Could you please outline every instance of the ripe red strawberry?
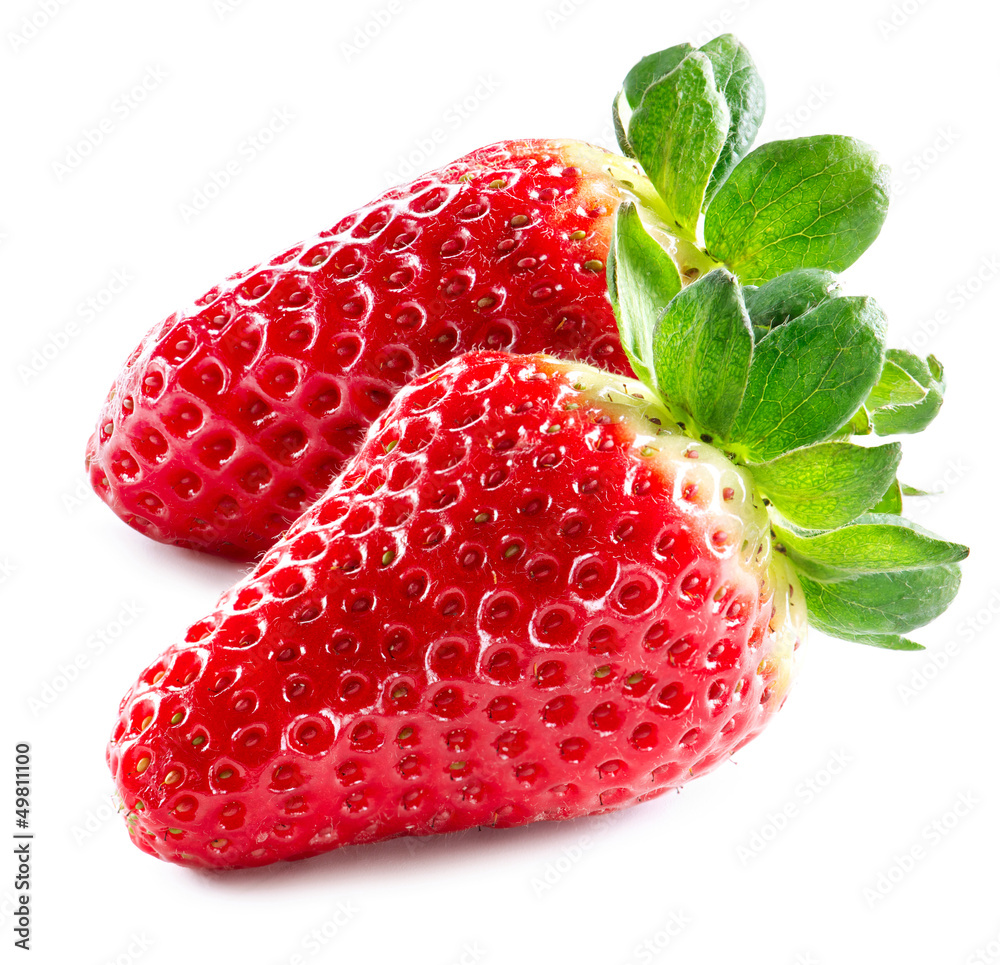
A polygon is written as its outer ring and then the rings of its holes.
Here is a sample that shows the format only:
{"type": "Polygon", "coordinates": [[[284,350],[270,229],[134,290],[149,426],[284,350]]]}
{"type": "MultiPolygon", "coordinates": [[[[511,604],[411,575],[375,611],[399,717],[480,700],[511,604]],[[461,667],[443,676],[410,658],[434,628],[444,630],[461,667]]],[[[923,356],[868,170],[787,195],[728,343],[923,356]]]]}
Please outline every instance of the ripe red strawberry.
{"type": "Polygon", "coordinates": [[[801,592],[781,557],[773,557],[767,514],[749,476],[714,447],[684,436],[641,384],[551,359],[480,352],[453,361],[398,394],[340,478],[264,557],[255,572],[223,597],[217,610],[145,671],[124,701],[108,755],[138,846],[165,859],[203,866],[257,865],[386,837],[575,817],[645,800],[712,768],[757,733],[784,698],[796,649],[804,634],[801,592]]]}
{"type": "Polygon", "coordinates": [[[604,269],[613,215],[623,191],[607,166],[629,173],[627,161],[579,142],[526,140],[491,145],[396,189],[264,265],[237,274],[152,330],[130,358],[111,390],[88,448],[87,461],[94,490],[130,525],[157,540],[238,557],[258,556],[330,483],[359,444],[368,426],[405,382],[466,350],[484,348],[524,352],[545,351],[628,373],[606,292],[604,269]]]}

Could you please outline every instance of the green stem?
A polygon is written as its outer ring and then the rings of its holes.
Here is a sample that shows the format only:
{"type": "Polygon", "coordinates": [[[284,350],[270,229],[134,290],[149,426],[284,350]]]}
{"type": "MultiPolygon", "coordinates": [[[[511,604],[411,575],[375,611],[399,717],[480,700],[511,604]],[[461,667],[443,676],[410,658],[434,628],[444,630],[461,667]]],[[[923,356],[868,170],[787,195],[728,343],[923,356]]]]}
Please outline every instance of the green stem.
{"type": "Polygon", "coordinates": [[[685,285],[723,264],[714,259],[700,246],[696,237],[680,230],[664,202],[642,170],[638,163],[623,156],[607,153],[604,163],[604,169],[620,188],[633,197],[649,230],[674,259],[685,285]]]}

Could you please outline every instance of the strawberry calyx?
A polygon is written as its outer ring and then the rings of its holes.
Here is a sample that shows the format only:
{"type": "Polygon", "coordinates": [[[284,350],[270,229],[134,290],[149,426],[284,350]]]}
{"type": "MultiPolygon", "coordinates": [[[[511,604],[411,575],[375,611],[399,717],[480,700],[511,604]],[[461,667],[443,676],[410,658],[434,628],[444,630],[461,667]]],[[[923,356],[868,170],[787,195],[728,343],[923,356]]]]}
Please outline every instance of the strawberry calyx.
{"type": "Polygon", "coordinates": [[[968,555],[967,547],[940,539],[901,517],[903,489],[896,474],[901,456],[900,442],[873,443],[872,437],[920,432],[935,416],[943,400],[944,376],[939,361],[886,347],[886,317],[873,298],[843,294],[839,280],[827,269],[798,267],[757,287],[743,284],[728,268],[716,268],[682,289],[670,258],[646,229],[635,205],[626,201],[617,212],[608,263],[608,285],[624,348],[638,378],[654,393],[685,434],[715,446],[749,472],[766,503],[776,549],[784,554],[804,590],[811,623],[832,636],[890,649],[921,649],[904,635],[934,619],[950,605],[960,585],[958,562],[968,555]]]}
{"type": "Polygon", "coordinates": [[[761,285],[799,267],[841,272],[854,262],[876,238],[887,214],[890,172],[870,146],[849,136],[823,135],[768,142],[750,151],[766,110],[764,87],[750,54],[735,36],[726,33],[697,48],[685,43],[646,56],[629,71],[613,104],[613,118],[620,150],[644,169],[646,183],[635,191],[645,218],[698,251],[705,267],[725,266],[746,285],[761,285]]]}
{"type": "Polygon", "coordinates": [[[845,295],[836,274],[853,264],[875,240],[887,215],[889,172],[872,147],[848,136],[823,135],[766,143],[750,151],[766,109],[763,83],[746,48],[732,35],[720,35],[698,49],[685,43],[648,55],[629,71],[612,107],[621,152],[641,167],[656,197],[645,188],[618,209],[607,267],[608,287],[625,352],[637,377],[656,393],[682,432],[716,446],[749,471],[768,506],[775,543],[800,578],[813,624],[833,636],[891,649],[920,649],[903,635],[943,613],[957,592],[966,547],[939,539],[902,518],[904,494],[919,492],[899,483],[900,442],[873,443],[872,437],[922,432],[943,402],[944,376],[939,360],[885,347],[886,317],[873,298],[845,295]],[[697,279],[677,269],[676,243],[662,244],[665,233],[702,254],[697,279]]]}

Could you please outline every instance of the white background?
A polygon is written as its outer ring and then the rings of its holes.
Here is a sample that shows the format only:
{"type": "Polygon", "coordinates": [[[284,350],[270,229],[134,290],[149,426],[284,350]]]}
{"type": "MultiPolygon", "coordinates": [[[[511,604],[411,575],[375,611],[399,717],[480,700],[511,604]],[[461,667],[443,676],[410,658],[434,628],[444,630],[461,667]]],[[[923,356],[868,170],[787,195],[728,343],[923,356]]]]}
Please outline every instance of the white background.
{"type": "MultiPolygon", "coordinates": [[[[996,5],[985,0],[836,0],[723,0],[719,2],[396,0],[383,28],[375,15],[390,3],[305,0],[178,0],[154,6],[126,0],[63,0],[45,23],[57,0],[5,0],[0,18],[0,86],[4,100],[0,227],[3,512],[0,527],[4,731],[0,769],[12,773],[14,741],[30,741],[34,758],[34,962],[334,962],[485,963],[528,962],[815,963],[899,961],[914,965],[1000,960],[1000,910],[996,684],[1000,674],[995,448],[998,266],[996,5]],[[920,635],[926,654],[886,653],[814,635],[799,683],[768,733],[711,776],[608,821],[588,821],[367,846],[251,873],[202,874],[161,863],[137,851],[109,804],[104,748],[120,698],[139,670],[197,619],[238,575],[235,565],[154,544],[127,529],[88,491],[82,469],[84,445],[114,373],[145,329],[232,271],[263,259],[333,222],[407,172],[434,167],[487,142],[513,136],[574,136],[610,143],[609,104],[625,71],[643,54],[685,40],[700,43],[729,28],[748,44],[768,87],[769,111],[760,140],[836,131],[876,143],[896,171],[896,199],[883,235],[847,278],[849,291],[876,295],[890,315],[893,342],[941,357],[950,378],[949,399],[930,433],[907,441],[904,479],[943,495],[910,505],[912,518],[974,547],[954,609],[920,635]],[[233,158],[241,171],[202,213],[184,216],[200,190],[233,158]],[[251,142],[278,110],[293,118],[259,151],[251,142]],[[113,127],[82,160],[71,153],[105,117],[113,127]],[[29,377],[24,370],[52,337],[66,346],[29,377]],[[150,88],[141,100],[128,93],[145,77],[150,88]],[[104,305],[85,319],[88,298],[104,305]]],[[[14,861],[0,859],[0,943],[10,948],[14,861]]],[[[14,832],[13,797],[0,810],[0,834],[14,832]]]]}

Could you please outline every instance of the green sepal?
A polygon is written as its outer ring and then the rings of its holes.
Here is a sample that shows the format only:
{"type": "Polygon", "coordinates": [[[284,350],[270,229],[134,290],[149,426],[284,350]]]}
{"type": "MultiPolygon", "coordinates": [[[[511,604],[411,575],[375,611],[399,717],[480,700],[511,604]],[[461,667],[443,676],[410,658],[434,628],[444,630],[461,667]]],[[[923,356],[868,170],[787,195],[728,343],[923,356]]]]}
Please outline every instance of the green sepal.
{"type": "Polygon", "coordinates": [[[846,525],[869,510],[879,499],[893,479],[901,457],[901,447],[896,443],[873,447],[864,447],[846,442],[827,442],[789,452],[771,461],[749,466],[755,482],[765,496],[789,523],[807,530],[828,530],[846,525]]]}
{"type": "Polygon", "coordinates": [[[791,140],[768,142],[743,158],[707,208],[704,226],[705,243],[710,254],[736,272],[745,283],[759,284],[798,267],[813,267],[840,271],[852,265],[876,238],[885,219],[889,197],[889,172],[871,147],[855,139],[838,135],[822,135],[791,140]]]}
{"type": "Polygon", "coordinates": [[[730,113],[722,94],[716,89],[711,58],[699,51],[693,51],[674,69],[647,88],[629,120],[626,139],[666,207],[672,222],[670,226],[682,238],[694,241],[708,184],[726,140],[730,124],[730,113]]]}
{"type": "Polygon", "coordinates": [[[616,138],[622,152],[626,157],[637,158],[629,140],[627,132],[628,119],[638,106],[647,88],[673,71],[694,48],[687,42],[644,57],[629,71],[613,103],[612,112],[616,138]],[[623,108],[627,109],[627,115],[623,117],[623,108]]]}
{"type": "Polygon", "coordinates": [[[885,333],[885,317],[873,299],[860,297],[838,297],[823,303],[795,319],[770,331],[757,343],[745,396],[729,437],[747,451],[749,461],[763,462],[789,451],[827,439],[849,421],[874,386],[882,369],[885,333]]]}
{"type": "Polygon", "coordinates": [[[798,572],[817,580],[830,581],[864,573],[920,568],[958,562],[966,558],[969,551],[967,547],[940,539],[912,522],[893,515],[865,514],[846,526],[822,533],[805,533],[774,525],[775,535],[789,559],[794,563],[798,572]]]}
{"type": "Polygon", "coordinates": [[[655,328],[652,345],[655,388],[669,404],[687,414],[698,432],[725,438],[740,406],[750,370],[754,347],[754,338],[738,280],[726,269],[716,269],[691,284],[670,301],[655,328]]]}
{"type": "Polygon", "coordinates": [[[716,86],[725,99],[730,115],[730,123],[725,142],[708,184],[703,205],[707,206],[753,143],[765,114],[765,93],[763,83],[747,50],[731,33],[714,38],[699,49],[711,59],[716,86]]]}
{"type": "Polygon", "coordinates": [[[812,625],[834,636],[907,633],[935,619],[950,605],[959,589],[960,571],[957,564],[951,563],[923,568],[861,575],[832,582],[820,582],[800,573],[799,578],[804,591],[812,625]]]}
{"type": "Polygon", "coordinates": [[[842,431],[846,439],[852,436],[864,436],[872,434],[873,428],[870,415],[865,407],[863,406],[858,409],[845,426],[842,431]]]}
{"type": "Polygon", "coordinates": [[[900,366],[889,357],[888,353],[879,381],[872,390],[866,402],[866,407],[872,414],[889,406],[912,405],[923,401],[927,394],[927,389],[922,386],[900,366]]]}
{"type": "Polygon", "coordinates": [[[633,110],[637,108],[647,89],[655,82],[660,80],[676,68],[694,48],[690,43],[683,43],[643,57],[627,74],[621,91],[629,107],[633,110]]]}
{"type": "Polygon", "coordinates": [[[935,357],[931,355],[925,360],[905,350],[889,349],[886,353],[885,370],[866,405],[870,409],[875,432],[881,436],[920,432],[935,418],[943,402],[945,387],[943,368],[935,357]]]}
{"type": "MultiPolygon", "coordinates": [[[[705,207],[753,143],[764,116],[765,98],[763,83],[747,50],[732,33],[714,37],[698,50],[711,60],[715,86],[729,110],[729,125],[721,151],[710,176],[703,202],[705,207]]],[[[631,112],[637,108],[649,87],[661,80],[678,67],[696,49],[686,43],[644,57],[630,71],[613,106],[613,115],[618,143],[625,155],[635,157],[623,119],[623,106],[627,106],[631,112]]]]}
{"type": "Polygon", "coordinates": [[[898,479],[894,478],[889,487],[876,504],[871,508],[871,512],[878,514],[886,514],[900,516],[903,510],[902,491],[898,479]]]}
{"type": "Polygon", "coordinates": [[[926,649],[923,645],[896,634],[853,634],[842,631],[837,636],[842,639],[882,649],[898,651],[922,651],[926,649]]]}
{"type": "Polygon", "coordinates": [[[901,495],[905,496],[914,497],[925,497],[937,495],[941,495],[941,491],[934,492],[926,491],[900,482],[901,495]]]}
{"type": "Polygon", "coordinates": [[[670,302],[681,290],[682,284],[676,264],[663,248],[646,232],[636,207],[632,202],[624,202],[618,208],[608,255],[606,272],[609,297],[616,317],[622,346],[637,378],[652,387],[652,335],[656,321],[670,302]]]}
{"type": "Polygon", "coordinates": [[[627,136],[626,126],[621,114],[621,110],[622,102],[625,97],[625,93],[623,89],[618,92],[612,104],[612,114],[616,140],[623,155],[634,159],[635,155],[627,136]]]}
{"type": "Polygon", "coordinates": [[[802,315],[823,303],[841,295],[841,287],[836,274],[820,269],[803,268],[793,270],[770,281],[761,286],[744,286],[745,302],[757,337],[761,338],[771,329],[802,315]]]}

